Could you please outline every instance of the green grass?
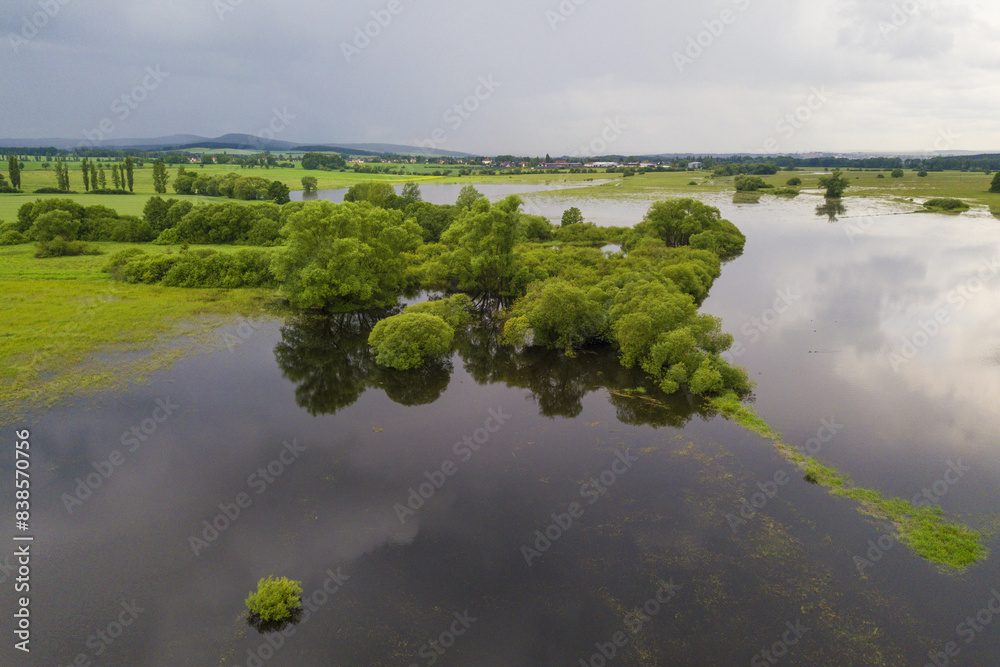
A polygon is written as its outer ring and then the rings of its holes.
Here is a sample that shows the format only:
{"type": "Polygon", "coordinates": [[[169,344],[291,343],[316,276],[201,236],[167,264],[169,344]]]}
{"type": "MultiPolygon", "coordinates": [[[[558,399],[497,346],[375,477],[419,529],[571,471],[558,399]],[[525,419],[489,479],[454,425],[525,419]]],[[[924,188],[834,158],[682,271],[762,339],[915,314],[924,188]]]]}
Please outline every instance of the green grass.
{"type": "Polygon", "coordinates": [[[981,534],[965,525],[945,518],[940,507],[918,506],[904,499],[886,497],[877,491],[854,486],[849,477],[784,443],[780,434],[734,395],[729,395],[711,400],[711,404],[725,417],[733,420],[749,430],[771,441],[782,456],[802,470],[806,480],[829,490],[834,495],[858,502],[859,511],[892,524],[901,540],[923,558],[932,562],[960,570],[964,570],[987,555],[981,534]]]}
{"type": "Polygon", "coordinates": [[[934,198],[928,200],[924,203],[924,207],[931,211],[956,215],[969,210],[970,206],[961,200],[956,198],[934,198]]]}
{"type": "MultiPolygon", "coordinates": [[[[273,290],[199,290],[116,283],[101,271],[109,253],[128,247],[140,247],[151,253],[169,252],[168,248],[149,245],[97,243],[106,255],[41,259],[35,259],[33,244],[0,248],[0,335],[0,411],[7,421],[28,410],[48,408],[60,399],[90,391],[114,389],[140,379],[194,349],[194,343],[210,337],[221,322],[240,314],[249,316],[265,313],[276,299],[273,290]]],[[[231,246],[214,247],[226,253],[238,249],[231,246]]]]}

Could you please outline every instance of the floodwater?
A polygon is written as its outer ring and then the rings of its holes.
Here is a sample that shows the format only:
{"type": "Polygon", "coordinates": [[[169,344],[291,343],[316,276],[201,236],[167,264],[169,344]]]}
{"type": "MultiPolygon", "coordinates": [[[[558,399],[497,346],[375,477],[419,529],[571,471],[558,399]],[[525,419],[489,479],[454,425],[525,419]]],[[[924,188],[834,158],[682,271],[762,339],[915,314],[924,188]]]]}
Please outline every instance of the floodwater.
{"type": "MultiPolygon", "coordinates": [[[[513,356],[483,330],[464,338],[450,362],[409,375],[379,369],[364,345],[374,314],[230,326],[221,349],[188,359],[127,392],[77,400],[25,423],[33,431],[32,665],[71,665],[79,656],[106,665],[497,665],[916,665],[945,664],[981,667],[1000,663],[1000,621],[988,606],[1000,587],[998,539],[987,537],[990,556],[964,573],[945,572],[891,541],[888,527],[859,513],[854,504],[807,483],[768,443],[682,398],[663,400],[639,373],[623,369],[608,351],[587,350],[573,360],[543,351],[513,356]],[[246,594],[268,574],[301,580],[313,607],[288,638],[264,638],[241,619],[246,594]],[[80,503],[66,503],[81,479],[106,467],[117,449],[120,466],[80,503]],[[763,506],[746,512],[744,498],[763,506]]],[[[706,197],[748,235],[745,254],[725,266],[702,310],[719,316],[738,342],[734,357],[757,381],[755,408],[795,446],[817,437],[818,457],[864,486],[909,499],[927,489],[947,512],[979,528],[995,528],[1000,502],[1000,267],[1000,221],[984,216],[900,215],[907,207],[850,200],[832,223],[815,196],[734,206],[726,196],[706,197]]],[[[558,203],[578,206],[587,218],[605,221],[615,203],[581,198],[558,203]]],[[[649,202],[631,202],[616,214],[617,225],[637,223],[649,202]]],[[[13,455],[5,449],[0,494],[12,497],[13,455]]],[[[5,610],[14,608],[9,583],[0,598],[5,610]]],[[[14,664],[10,631],[2,664],[14,664]]]]}
{"type": "MultiPolygon", "coordinates": [[[[556,182],[535,184],[475,183],[470,181],[470,183],[418,183],[422,200],[436,205],[454,204],[464,186],[471,184],[492,202],[514,194],[523,194],[583,187],[591,184],[586,182],[568,185],[563,182],[556,182]]],[[[289,194],[293,201],[329,200],[338,203],[342,202],[349,188],[337,188],[320,190],[307,194],[302,191],[295,191],[289,194]]],[[[395,185],[396,194],[401,194],[403,186],[395,185]]],[[[595,183],[604,181],[596,178],[595,183]]]]}

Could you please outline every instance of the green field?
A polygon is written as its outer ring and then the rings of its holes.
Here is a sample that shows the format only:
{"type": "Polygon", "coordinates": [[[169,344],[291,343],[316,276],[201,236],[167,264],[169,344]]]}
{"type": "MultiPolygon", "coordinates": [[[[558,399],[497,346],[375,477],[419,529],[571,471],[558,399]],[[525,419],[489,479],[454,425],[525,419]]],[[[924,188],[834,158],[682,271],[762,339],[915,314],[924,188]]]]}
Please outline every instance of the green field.
{"type": "MultiPolygon", "coordinates": [[[[33,244],[0,248],[0,309],[4,314],[0,326],[0,412],[9,420],[26,410],[44,408],[69,395],[90,390],[97,391],[123,386],[171,363],[176,358],[213,339],[207,337],[223,322],[241,315],[257,316],[275,307],[275,293],[270,290],[198,290],[117,283],[101,271],[109,253],[129,247],[140,247],[150,253],[170,252],[168,248],[150,245],[97,243],[106,255],[35,260],[33,244]]],[[[239,248],[219,245],[215,249],[227,253],[239,248]]]]}

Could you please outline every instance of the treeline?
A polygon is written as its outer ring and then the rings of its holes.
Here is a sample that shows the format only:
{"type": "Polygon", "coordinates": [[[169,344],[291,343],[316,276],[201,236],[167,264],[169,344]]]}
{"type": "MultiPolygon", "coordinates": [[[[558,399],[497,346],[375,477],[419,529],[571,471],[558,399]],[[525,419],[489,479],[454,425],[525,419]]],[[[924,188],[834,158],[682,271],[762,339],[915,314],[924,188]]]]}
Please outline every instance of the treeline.
{"type": "MultiPolygon", "coordinates": [[[[107,176],[103,163],[90,162],[89,158],[84,158],[80,165],[85,191],[97,194],[128,194],[134,192],[134,174],[135,164],[130,156],[126,156],[123,164],[111,164],[111,178],[107,176]]],[[[61,190],[65,187],[65,191],[69,191],[68,170],[60,161],[57,165],[57,179],[61,164],[65,182],[61,178],[58,185],[61,190]]]]}
{"type": "Polygon", "coordinates": [[[132,248],[112,254],[103,270],[117,280],[132,283],[157,284],[172,287],[234,289],[239,288],[272,288],[277,286],[277,280],[271,268],[273,254],[267,251],[243,249],[230,253],[223,253],[210,249],[185,249],[178,253],[151,255],[140,249],[132,248]]]}
{"type": "Polygon", "coordinates": [[[767,172],[755,171],[763,165],[773,166],[779,169],[843,169],[890,170],[904,168],[915,170],[940,171],[950,170],[959,171],[1000,171],[1000,155],[990,154],[969,156],[936,156],[924,158],[879,157],[855,158],[829,156],[810,158],[799,158],[788,156],[767,157],[753,156],[737,156],[722,158],[704,158],[704,165],[706,169],[710,168],[721,175],[752,174],[764,175],[775,172],[767,172]]]}
{"type": "MultiPolygon", "coordinates": [[[[178,194],[189,195],[193,194],[216,197],[224,197],[246,201],[262,201],[269,200],[280,205],[290,202],[290,188],[280,181],[271,181],[266,178],[242,176],[232,172],[222,176],[209,176],[186,170],[183,166],[178,169],[173,185],[174,191],[178,194]]],[[[158,178],[154,172],[154,189],[161,194],[166,192],[166,174],[164,169],[158,178]]]]}

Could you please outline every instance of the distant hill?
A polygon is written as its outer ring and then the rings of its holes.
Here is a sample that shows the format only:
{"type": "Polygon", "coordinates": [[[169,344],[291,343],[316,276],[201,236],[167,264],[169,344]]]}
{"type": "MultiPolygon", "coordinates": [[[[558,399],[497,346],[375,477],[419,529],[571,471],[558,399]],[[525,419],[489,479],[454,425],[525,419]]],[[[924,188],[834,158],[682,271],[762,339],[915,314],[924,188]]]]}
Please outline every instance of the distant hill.
{"type": "Polygon", "coordinates": [[[467,153],[392,144],[334,143],[305,144],[258,137],[247,134],[227,134],[213,139],[194,135],[183,134],[147,139],[109,139],[97,142],[63,138],[31,139],[0,138],[0,148],[18,147],[29,148],[54,148],[62,150],[73,150],[79,147],[89,147],[153,151],[198,149],[232,150],[245,149],[278,152],[300,151],[335,152],[357,155],[397,154],[402,155],[427,155],[443,157],[470,157],[467,153]]]}

